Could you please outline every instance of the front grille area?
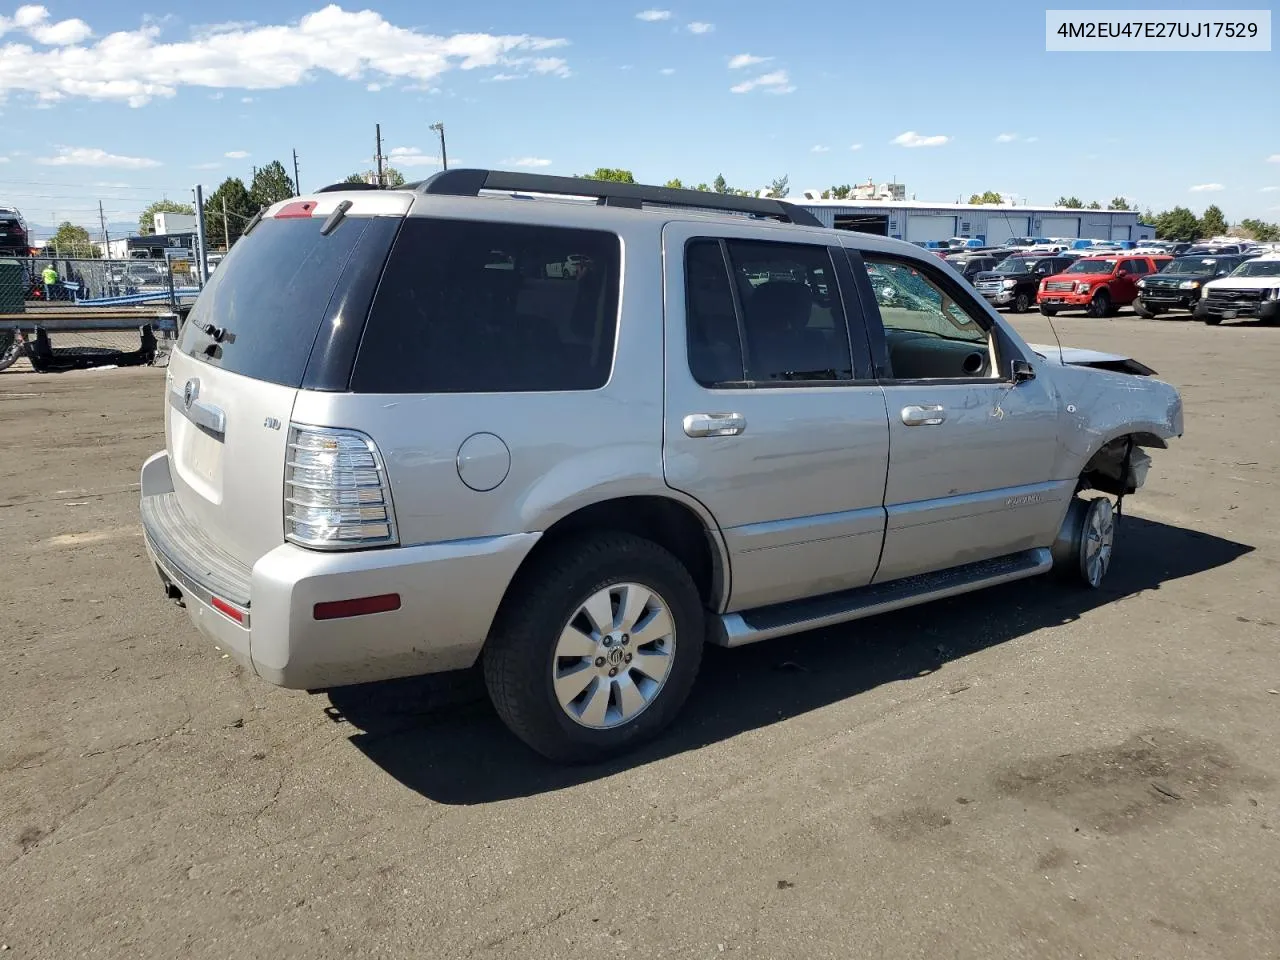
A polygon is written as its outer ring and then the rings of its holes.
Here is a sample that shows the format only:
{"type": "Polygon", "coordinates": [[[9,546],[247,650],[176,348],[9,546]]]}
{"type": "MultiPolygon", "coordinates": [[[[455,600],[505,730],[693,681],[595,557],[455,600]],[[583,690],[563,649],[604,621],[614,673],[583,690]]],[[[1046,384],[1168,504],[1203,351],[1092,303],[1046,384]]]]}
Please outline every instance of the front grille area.
{"type": "Polygon", "coordinates": [[[1257,316],[1265,291],[1258,289],[1214,289],[1207,290],[1207,295],[1203,301],[1208,312],[1215,315],[1220,315],[1230,312],[1238,316],[1257,316]]]}
{"type": "Polygon", "coordinates": [[[1215,302],[1256,303],[1262,299],[1264,291],[1260,289],[1226,289],[1214,288],[1207,291],[1209,302],[1215,302]]]}
{"type": "Polygon", "coordinates": [[[1074,290],[1075,285],[1073,281],[1051,281],[1046,283],[1045,287],[1046,291],[1055,292],[1070,292],[1074,290]]]}

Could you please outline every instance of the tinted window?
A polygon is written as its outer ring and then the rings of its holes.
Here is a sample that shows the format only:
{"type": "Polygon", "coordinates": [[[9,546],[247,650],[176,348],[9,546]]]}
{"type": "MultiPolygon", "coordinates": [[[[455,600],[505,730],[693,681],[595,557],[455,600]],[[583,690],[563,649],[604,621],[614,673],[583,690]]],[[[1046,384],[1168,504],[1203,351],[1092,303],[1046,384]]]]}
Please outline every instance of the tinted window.
{"type": "MultiPolygon", "coordinates": [[[[264,219],[250,234],[238,240],[202,291],[184,327],[178,349],[198,359],[248,377],[296,387],[301,384],[308,359],[331,298],[344,286],[343,277],[354,249],[368,230],[371,242],[361,247],[360,256],[384,258],[398,220],[350,217],[328,236],[320,236],[323,218],[264,219]],[[223,334],[217,342],[210,332],[223,334]]],[[[148,263],[130,263],[127,270],[134,272],[152,268],[148,263]]],[[[362,320],[365,309],[356,308],[362,320]]]]}
{"type": "Polygon", "coordinates": [[[427,393],[585,390],[603,387],[611,372],[618,306],[620,244],[616,235],[606,232],[488,222],[407,218],[393,249],[374,302],[351,383],[354,391],[427,393]]]}
{"type": "Polygon", "coordinates": [[[768,382],[851,380],[853,373],[846,323],[830,257],[825,247],[750,241],[728,241],[726,245],[746,336],[745,349],[746,373],[748,380],[768,382]]]}
{"type": "Polygon", "coordinates": [[[709,386],[745,380],[743,355],[729,272],[719,242],[715,240],[699,240],[689,243],[686,252],[686,296],[687,350],[691,373],[700,385],[709,386]]]}

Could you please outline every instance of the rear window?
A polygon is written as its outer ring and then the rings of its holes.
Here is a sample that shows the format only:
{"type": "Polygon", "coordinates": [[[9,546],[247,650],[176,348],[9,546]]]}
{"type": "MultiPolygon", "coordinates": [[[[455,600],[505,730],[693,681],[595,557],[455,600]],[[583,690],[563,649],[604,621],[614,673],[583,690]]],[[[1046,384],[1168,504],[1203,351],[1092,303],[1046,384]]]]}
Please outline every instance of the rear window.
{"type": "MultiPolygon", "coordinates": [[[[331,299],[340,288],[351,254],[374,219],[349,216],[328,236],[321,236],[322,218],[265,219],[246,236],[237,241],[201,293],[185,325],[179,346],[182,352],[226,370],[257,379],[294,387],[301,386],[311,352],[331,299]]],[[[385,255],[385,239],[379,255],[385,255]]]]}
{"type": "Polygon", "coordinates": [[[400,231],[372,307],[352,378],[352,389],[361,392],[406,393],[509,392],[588,390],[603,387],[611,373],[618,311],[620,238],[609,232],[505,223],[410,217],[400,231]]]}

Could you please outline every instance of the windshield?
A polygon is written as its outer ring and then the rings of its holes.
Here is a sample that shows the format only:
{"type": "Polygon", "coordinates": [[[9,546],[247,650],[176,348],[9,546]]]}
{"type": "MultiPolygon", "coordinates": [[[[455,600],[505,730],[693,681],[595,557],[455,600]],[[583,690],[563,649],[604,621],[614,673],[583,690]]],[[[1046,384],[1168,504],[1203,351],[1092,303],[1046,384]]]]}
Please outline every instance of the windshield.
{"type": "Polygon", "coordinates": [[[1106,260],[1080,260],[1063,272],[1071,274],[1111,274],[1115,268],[1115,262],[1106,260]]]}
{"type": "Polygon", "coordinates": [[[1191,275],[1209,274],[1215,272],[1218,262],[1217,258],[1186,257],[1177,259],[1169,263],[1161,272],[1166,274],[1191,275]]]}
{"type": "Polygon", "coordinates": [[[1280,277],[1280,260],[1251,260],[1240,265],[1230,276],[1235,277],[1280,277]]]}
{"type": "Polygon", "coordinates": [[[1030,273],[1033,264],[1037,261],[1020,258],[1010,258],[999,264],[995,271],[1002,274],[1011,275],[1024,275],[1030,273]]]}

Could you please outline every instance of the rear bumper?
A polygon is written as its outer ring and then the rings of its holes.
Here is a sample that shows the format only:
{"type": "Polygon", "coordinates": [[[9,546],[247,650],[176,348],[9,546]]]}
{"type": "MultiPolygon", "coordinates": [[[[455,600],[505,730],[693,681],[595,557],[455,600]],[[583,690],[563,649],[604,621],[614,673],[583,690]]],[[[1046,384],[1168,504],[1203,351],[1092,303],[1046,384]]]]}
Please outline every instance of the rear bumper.
{"type": "Polygon", "coordinates": [[[476,660],[508,584],[540,535],[527,533],[407,547],[330,553],[308,550],[284,542],[248,568],[221,554],[205,534],[184,516],[168,482],[168,458],[162,451],[144,464],[141,512],[148,551],[170,595],[179,594],[195,626],[213,642],[268,682],[289,688],[316,689],[468,667],[476,660]],[[401,598],[398,610],[348,618],[316,620],[315,604],[395,593],[401,598]]]}

